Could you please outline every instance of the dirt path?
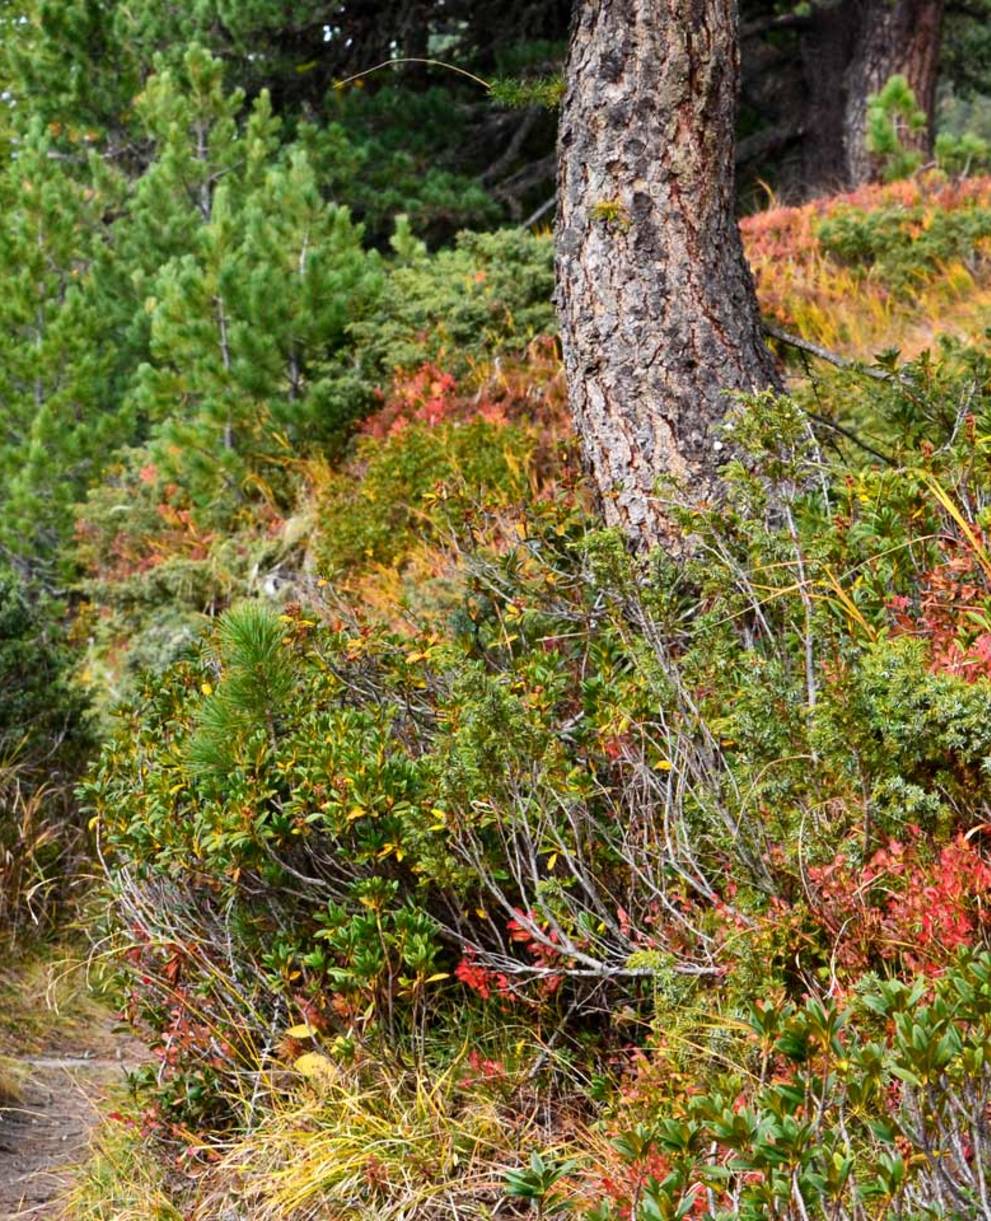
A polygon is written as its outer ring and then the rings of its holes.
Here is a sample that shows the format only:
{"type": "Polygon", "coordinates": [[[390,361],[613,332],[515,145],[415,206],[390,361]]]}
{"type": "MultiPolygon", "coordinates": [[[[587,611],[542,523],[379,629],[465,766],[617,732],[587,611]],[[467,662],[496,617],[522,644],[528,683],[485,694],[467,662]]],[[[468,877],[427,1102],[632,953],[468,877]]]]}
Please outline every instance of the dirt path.
{"type": "Polygon", "coordinates": [[[60,1049],[51,1053],[21,1057],[18,1062],[28,1075],[21,1100],[0,1109],[0,1221],[12,1221],[16,1218],[54,1218],[60,1215],[56,1201],[66,1186],[66,1170],[83,1156],[89,1134],[98,1119],[98,1103],[110,1088],[123,1082],[127,1071],[138,1063],[140,1049],[131,1039],[121,1038],[112,1058],[107,1057],[103,1038],[99,1040],[101,1053],[93,1054],[86,1050],[60,1049]]]}

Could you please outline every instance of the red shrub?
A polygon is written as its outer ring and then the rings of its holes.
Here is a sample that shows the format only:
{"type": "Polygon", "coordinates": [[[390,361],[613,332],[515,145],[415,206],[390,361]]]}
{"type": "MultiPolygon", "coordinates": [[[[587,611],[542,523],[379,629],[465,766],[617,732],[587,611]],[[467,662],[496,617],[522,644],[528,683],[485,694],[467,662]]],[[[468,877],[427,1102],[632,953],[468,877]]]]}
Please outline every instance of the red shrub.
{"type": "Polygon", "coordinates": [[[466,947],[461,960],[455,969],[455,976],[467,987],[474,991],[484,1000],[488,1000],[491,996],[496,995],[507,1002],[515,999],[506,974],[483,967],[478,963],[475,951],[470,947],[466,947]]]}
{"type": "Polygon", "coordinates": [[[556,436],[570,432],[564,380],[556,344],[549,338],[534,340],[523,355],[515,358],[505,357],[476,372],[470,383],[458,380],[431,362],[426,363],[414,370],[398,370],[387,390],[379,392],[383,406],[360,427],[363,433],[378,438],[390,437],[414,421],[432,426],[482,419],[492,423],[538,422],[556,436]]]}
{"type": "Polygon", "coordinates": [[[836,964],[853,971],[867,970],[880,960],[900,959],[909,970],[935,972],[942,970],[956,950],[973,945],[988,916],[984,901],[991,888],[991,867],[970,841],[960,835],[933,856],[927,855],[927,846],[916,827],[908,844],[893,839],[858,870],[840,853],[831,864],[808,869],[812,914],[834,939],[836,964]]]}
{"type": "MultiPolygon", "coordinates": [[[[905,596],[892,597],[888,602],[895,634],[910,634],[928,640],[931,652],[931,669],[935,672],[954,673],[969,681],[991,676],[991,633],[980,626],[988,621],[987,609],[988,599],[987,578],[975,546],[964,540],[942,540],[941,547],[947,558],[920,578],[917,602],[914,606],[905,596]]],[[[978,547],[985,548],[984,533],[977,526],[970,526],[978,547]]]]}

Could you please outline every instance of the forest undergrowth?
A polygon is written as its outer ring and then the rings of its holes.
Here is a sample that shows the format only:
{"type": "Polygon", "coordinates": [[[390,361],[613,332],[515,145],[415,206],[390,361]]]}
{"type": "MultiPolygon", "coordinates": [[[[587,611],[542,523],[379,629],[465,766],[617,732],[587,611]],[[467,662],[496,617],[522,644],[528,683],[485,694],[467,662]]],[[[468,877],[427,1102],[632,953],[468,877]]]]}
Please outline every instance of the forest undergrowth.
{"type": "MultiPolygon", "coordinates": [[[[987,359],[981,346],[985,185],[925,181],[749,219],[744,226],[769,314],[804,336],[855,358],[874,348],[873,374],[794,363],[789,394],[741,401],[727,424],[727,503],[699,507],[675,484],[659,492],[694,547],[687,563],[631,561],[621,541],[598,527],[579,473],[553,338],[453,351],[398,319],[389,341],[425,345],[389,379],[340,461],[300,464],[297,501],[280,520],[265,497],[237,533],[206,536],[143,464],[118,495],[149,506],[150,531],[108,530],[110,490],[91,500],[81,519],[101,656],[131,689],[82,792],[108,878],[108,937],[122,961],[125,1011],[161,1057],[139,1085],[131,1138],[154,1145],[195,1215],[408,1217],[571,1214],[592,1217],[827,1215],[942,1215],[985,1208],[987,1051],[991,1028],[991,961],[985,949],[991,865],[986,856],[991,653],[987,359]],[[131,676],[126,663],[153,632],[169,567],[203,581],[215,625],[175,663],[131,676]],[[923,328],[922,307],[945,327],[935,346],[906,361],[889,349],[923,328]],[[222,568],[233,542],[278,576],[273,594],[250,567],[222,568]],[[842,282],[844,332],[816,330],[814,304],[830,318],[842,282]],[[965,267],[975,289],[955,314],[956,284],[965,267]]],[[[531,266],[546,258],[541,238],[525,241],[531,266]]]]}
{"type": "Polygon", "coordinates": [[[222,64],[197,47],[147,80],[128,118],[147,157],[139,173],[87,156],[88,134],[38,124],[0,191],[19,203],[0,227],[7,262],[24,270],[0,303],[6,396],[31,420],[0,445],[4,481],[0,742],[0,919],[15,949],[82,922],[100,978],[155,1059],[137,1071],[65,1203],[68,1217],[422,1218],[931,1217],[991,1215],[991,461],[991,180],[940,171],[744,218],[743,236],[768,322],[841,357],[843,368],[776,340],[788,390],[736,400],[725,424],[725,501],[701,505],[674,479],[657,488],[679,547],[638,558],[599,522],[570,427],[553,312],[551,235],[504,227],[430,251],[404,217],[369,234],[323,188],[348,177],[354,130],[279,122],[264,91],[249,101],[225,89],[222,64]]]}

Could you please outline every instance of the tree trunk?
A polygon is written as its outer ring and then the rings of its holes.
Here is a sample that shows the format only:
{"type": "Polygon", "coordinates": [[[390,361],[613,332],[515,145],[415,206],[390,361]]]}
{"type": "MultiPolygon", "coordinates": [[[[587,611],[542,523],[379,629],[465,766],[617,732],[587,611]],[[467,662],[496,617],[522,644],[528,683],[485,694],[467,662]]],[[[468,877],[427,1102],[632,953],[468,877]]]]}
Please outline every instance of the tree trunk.
{"type": "Polygon", "coordinates": [[[588,467],[600,493],[606,523],[621,526],[638,546],[670,541],[671,534],[654,487],[664,474],[682,479],[697,501],[717,496],[721,445],[716,431],[728,408],[727,391],[760,389],[779,384],[772,359],[762,340],[754,288],[734,215],[734,124],[739,66],[734,0],[580,0],[573,29],[559,137],[558,305],[571,406],[588,467]]]}
{"type": "Polygon", "coordinates": [[[800,138],[800,155],[779,169],[776,185],[791,200],[848,189],[870,179],[880,167],[865,147],[867,98],[881,89],[894,73],[905,75],[929,121],[927,130],[908,138],[925,155],[930,154],[941,39],[944,0],[815,0],[803,10],[768,15],[765,0],[750,0],[744,47],[744,83],[753,110],[766,115],[769,132],[795,132],[800,138]],[[792,71],[793,61],[801,66],[797,80],[792,71]]]}
{"type": "Polygon", "coordinates": [[[848,70],[845,85],[844,137],[846,149],[846,174],[849,185],[855,186],[876,176],[876,161],[866,146],[865,134],[868,97],[882,89],[892,75],[901,74],[905,76],[928,120],[926,129],[906,138],[906,144],[928,155],[932,148],[933,124],[944,5],[944,0],[870,0],[862,6],[861,26],[856,49],[848,70]]]}
{"type": "MultiPolygon", "coordinates": [[[[411,60],[423,60],[429,57],[431,6],[423,0],[415,0],[403,10],[400,30],[399,41],[402,57],[411,60]]],[[[404,81],[417,88],[424,88],[428,82],[427,65],[421,62],[406,63],[403,69],[404,81]]]]}
{"type": "Polygon", "coordinates": [[[809,22],[800,39],[800,50],[806,86],[801,175],[803,194],[807,197],[844,190],[848,184],[846,125],[846,77],[856,48],[859,21],[854,0],[825,7],[814,4],[809,16],[809,22]]]}

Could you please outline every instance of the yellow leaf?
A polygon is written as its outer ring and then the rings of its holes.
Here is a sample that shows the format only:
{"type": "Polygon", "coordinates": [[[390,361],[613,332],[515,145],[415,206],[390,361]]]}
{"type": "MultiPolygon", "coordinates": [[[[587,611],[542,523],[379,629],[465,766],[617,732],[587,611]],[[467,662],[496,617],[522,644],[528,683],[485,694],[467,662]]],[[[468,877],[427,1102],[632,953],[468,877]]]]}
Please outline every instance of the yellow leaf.
{"type": "Polygon", "coordinates": [[[553,871],[558,859],[558,852],[554,851],[549,857],[547,861],[547,869],[553,871]]]}
{"type": "Polygon", "coordinates": [[[449,973],[442,972],[436,973],[427,978],[425,982],[428,983],[438,982],[450,978],[449,973]]]}
{"type": "Polygon", "coordinates": [[[671,761],[667,759],[663,759],[654,764],[654,770],[667,771],[672,770],[673,766],[671,761]]]}
{"type": "Polygon", "coordinates": [[[485,920],[489,919],[488,914],[483,908],[479,907],[475,909],[475,914],[481,919],[485,920]]]}
{"type": "Polygon", "coordinates": [[[348,821],[352,821],[363,816],[365,813],[365,808],[358,806],[354,806],[349,812],[347,816],[348,821]]]}
{"type": "Polygon", "coordinates": [[[93,831],[98,825],[100,820],[99,815],[96,815],[90,819],[87,825],[89,831],[93,831]]]}
{"type": "Polygon", "coordinates": [[[293,1026],[286,1031],[286,1035],[291,1038],[298,1040],[315,1037],[317,1031],[308,1024],[304,1023],[293,1026]]]}
{"type": "Polygon", "coordinates": [[[294,1061],[295,1070],[312,1083],[318,1085],[331,1083],[336,1075],[335,1065],[330,1058],[319,1053],[312,1052],[302,1055],[294,1061]]]}

